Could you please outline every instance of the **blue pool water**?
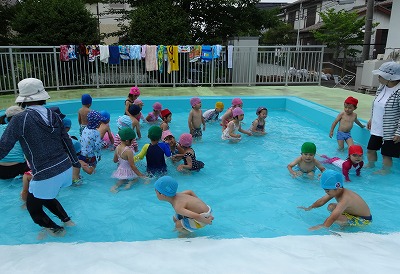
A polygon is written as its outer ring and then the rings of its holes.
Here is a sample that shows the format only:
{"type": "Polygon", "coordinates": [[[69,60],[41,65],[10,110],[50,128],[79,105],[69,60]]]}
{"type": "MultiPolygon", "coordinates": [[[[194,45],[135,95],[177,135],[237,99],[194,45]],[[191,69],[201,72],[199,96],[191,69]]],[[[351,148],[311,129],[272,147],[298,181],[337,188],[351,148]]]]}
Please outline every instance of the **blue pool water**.
{"type": "MultiPolygon", "coordinates": [[[[245,117],[243,128],[248,128],[256,117],[255,111],[258,106],[266,106],[269,110],[266,129],[268,134],[262,137],[246,136],[237,145],[220,140],[221,128],[217,123],[208,124],[202,141],[193,144],[197,157],[205,163],[205,168],[198,173],[183,174],[176,171],[176,166],[168,161],[168,172],[179,181],[178,192],[190,188],[213,209],[215,219],[212,225],[198,231],[194,235],[214,238],[273,237],[288,235],[302,235],[323,234],[327,231],[308,232],[308,227],[322,222],[329,215],[325,207],[307,212],[299,210],[298,206],[308,206],[324,194],[317,180],[291,178],[285,166],[299,155],[302,143],[306,141],[316,142],[317,153],[346,158],[345,152],[336,152],[337,141],[328,137],[330,126],[338,112],[295,97],[243,97],[245,117]]],[[[62,189],[58,198],[77,225],[68,229],[65,238],[47,238],[43,241],[76,242],[124,241],[136,241],[158,239],[168,239],[177,237],[172,220],[173,210],[170,204],[157,200],[152,183],[148,184],[138,183],[129,190],[113,194],[109,190],[116,180],[109,178],[116,165],[112,162],[113,152],[105,150],[94,175],[84,174],[84,185],[62,189]]],[[[400,191],[397,186],[400,162],[396,160],[393,174],[382,176],[372,174],[374,170],[363,169],[361,178],[351,174],[352,183],[344,183],[346,187],[359,193],[369,204],[374,218],[372,225],[364,228],[352,228],[345,231],[364,231],[376,233],[387,233],[400,231],[397,219],[399,215],[398,199],[400,191]]],[[[0,181],[0,204],[1,224],[0,244],[40,243],[37,238],[40,228],[32,222],[26,209],[21,208],[22,203],[19,199],[21,179],[0,181]]],[[[171,130],[178,139],[181,133],[187,132],[187,118],[190,110],[189,97],[144,98],[144,115],[149,112],[153,103],[159,101],[173,112],[171,130]]],[[[92,109],[100,110],[107,109],[111,112],[111,127],[116,133],[116,120],[123,111],[124,98],[106,98],[93,100],[92,109]]],[[[77,101],[58,103],[59,108],[74,122],[70,134],[78,136],[77,113],[81,103],[77,101]]],[[[355,126],[352,133],[356,142],[362,145],[365,151],[369,132],[355,126]]],[[[203,110],[213,107],[218,98],[202,96],[203,110]]],[[[148,125],[142,125],[142,138],[139,142],[139,147],[148,142],[147,135],[148,125]]],[[[145,162],[140,162],[137,167],[145,172],[145,162]]],[[[222,101],[228,106],[232,98],[224,97],[222,101]]],[[[338,226],[333,225],[332,230],[339,230],[338,226]]],[[[336,168],[326,164],[327,168],[336,168]]]]}

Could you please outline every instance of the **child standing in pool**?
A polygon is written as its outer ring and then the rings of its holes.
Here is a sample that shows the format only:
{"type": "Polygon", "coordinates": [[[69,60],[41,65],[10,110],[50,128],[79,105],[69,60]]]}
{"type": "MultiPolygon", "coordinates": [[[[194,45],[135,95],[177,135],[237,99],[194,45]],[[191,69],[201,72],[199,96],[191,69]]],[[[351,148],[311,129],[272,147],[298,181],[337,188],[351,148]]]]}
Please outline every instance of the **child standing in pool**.
{"type": "Polygon", "coordinates": [[[87,125],[88,124],[88,120],[87,116],[90,111],[91,111],[90,108],[92,104],[92,97],[88,94],[83,94],[81,98],[82,107],[78,110],[78,121],[80,128],[80,134],[81,136],[84,129],[87,125]]]}
{"type": "Polygon", "coordinates": [[[131,87],[130,91],[126,100],[125,101],[125,108],[124,115],[126,115],[131,116],[131,114],[129,112],[129,108],[140,95],[140,91],[138,87],[134,86],[135,87],[131,87]]]}
{"type": "Polygon", "coordinates": [[[148,114],[146,118],[145,117],[146,122],[151,123],[157,123],[159,121],[160,115],[162,108],[162,107],[161,103],[157,102],[155,103],[154,103],[152,107],[153,107],[153,111],[149,113],[148,114]]]}
{"type": "Polygon", "coordinates": [[[167,173],[167,166],[165,160],[165,156],[170,158],[171,154],[169,144],[160,141],[162,134],[162,129],[158,126],[151,126],[148,131],[148,137],[150,140],[150,144],[148,144],[147,149],[145,154],[146,158],[147,168],[147,173],[152,176],[158,175],[162,175],[167,173]]]}
{"type": "Polygon", "coordinates": [[[369,208],[366,202],[356,193],[343,187],[343,177],[339,172],[331,170],[326,170],[321,177],[321,186],[327,194],[316,201],[309,207],[298,207],[306,211],[323,206],[332,199],[335,198],[338,203],[332,203],[328,205],[328,209],[331,213],[329,217],[321,224],[308,228],[311,230],[317,230],[323,228],[328,228],[335,222],[342,226],[361,226],[368,225],[372,220],[372,216],[369,208]]]}
{"type": "Polygon", "coordinates": [[[189,170],[194,171],[198,171],[204,167],[204,163],[203,162],[196,159],[195,153],[193,149],[191,148],[192,142],[192,135],[187,133],[183,133],[180,137],[179,142],[180,145],[183,149],[183,158],[184,164],[180,164],[177,168],[178,171],[189,170]]]}
{"type": "Polygon", "coordinates": [[[255,135],[264,135],[266,134],[265,127],[265,120],[267,116],[268,112],[267,108],[263,107],[258,107],[256,111],[257,119],[254,120],[251,127],[251,132],[255,135]]]}
{"type": "Polygon", "coordinates": [[[357,107],[358,101],[356,98],[349,96],[344,102],[344,111],[340,113],[336,118],[332,124],[330,132],[328,137],[332,138],[336,125],[339,123],[339,127],[337,133],[338,150],[342,151],[344,148],[344,143],[345,141],[349,147],[354,144],[353,140],[350,133],[354,123],[355,123],[362,128],[366,127],[358,120],[357,115],[354,111],[357,107]]]}
{"type": "Polygon", "coordinates": [[[84,130],[83,130],[80,142],[81,144],[81,155],[77,158],[83,161],[89,165],[93,170],[96,168],[97,163],[101,157],[101,153],[102,141],[100,136],[100,132],[97,129],[101,122],[101,116],[100,112],[92,110],[88,114],[88,123],[84,130]]]}
{"type": "Polygon", "coordinates": [[[348,154],[348,158],[345,160],[341,159],[337,157],[329,158],[329,157],[325,155],[321,155],[321,157],[327,159],[321,163],[329,163],[341,168],[343,174],[346,182],[350,182],[349,173],[350,169],[354,167],[356,170],[356,175],[360,177],[361,170],[364,164],[362,157],[363,155],[363,150],[361,146],[357,145],[351,145],[349,148],[348,154]]]}
{"type": "Polygon", "coordinates": [[[196,97],[194,97],[190,99],[190,103],[192,107],[192,108],[189,114],[188,121],[189,130],[194,139],[201,139],[202,136],[202,132],[201,125],[203,125],[203,130],[204,132],[206,126],[205,123],[205,119],[203,118],[202,113],[201,106],[202,106],[200,98],[196,97]]]}
{"type": "Polygon", "coordinates": [[[315,159],[316,149],[316,144],[309,142],[304,142],[301,148],[301,156],[297,157],[294,161],[290,163],[287,167],[291,175],[295,178],[306,174],[309,178],[313,178],[317,167],[322,173],[325,169],[319,161],[315,159]]]}
{"type": "Polygon", "coordinates": [[[106,111],[104,110],[100,112],[101,116],[101,121],[100,125],[98,129],[100,133],[100,136],[102,140],[102,147],[105,148],[112,147],[113,149],[114,140],[114,136],[112,132],[109,124],[110,120],[110,114],[106,111]]]}
{"type": "Polygon", "coordinates": [[[171,122],[172,118],[172,114],[170,110],[168,109],[163,109],[161,112],[161,117],[163,121],[160,125],[160,127],[162,130],[163,131],[169,130],[169,122],[171,122]]]}
{"type": "Polygon", "coordinates": [[[206,204],[191,190],[187,190],[177,193],[178,184],[176,180],[169,176],[164,176],[155,181],[155,191],[158,199],[162,201],[166,201],[170,203],[174,209],[176,213],[173,217],[173,222],[174,220],[176,230],[180,232],[192,232],[201,228],[202,228],[208,224],[211,225],[214,218],[212,215],[211,207],[206,204]]]}
{"type": "Polygon", "coordinates": [[[145,176],[139,171],[134,162],[134,155],[130,147],[132,140],[135,139],[136,135],[134,131],[130,128],[126,127],[118,131],[118,135],[120,136],[121,142],[117,147],[114,153],[114,157],[113,159],[114,163],[118,163],[118,167],[116,171],[112,175],[112,177],[118,179],[117,183],[109,190],[112,192],[117,193],[120,186],[126,182],[125,190],[130,189],[133,183],[135,183],[138,177],[144,178],[145,176]]]}
{"type": "Polygon", "coordinates": [[[241,139],[241,135],[235,132],[238,131],[247,135],[250,136],[253,134],[249,131],[243,130],[241,127],[241,122],[244,118],[244,114],[243,110],[239,107],[238,107],[233,110],[232,114],[233,116],[233,120],[228,123],[227,127],[223,132],[221,138],[224,140],[228,140],[232,142],[239,142],[241,139]]]}
{"type": "Polygon", "coordinates": [[[232,101],[231,105],[233,105],[229,108],[228,108],[224,115],[221,118],[221,122],[222,130],[223,132],[226,128],[228,124],[233,118],[233,110],[236,108],[242,108],[243,106],[243,101],[239,98],[234,98],[232,101]]]}

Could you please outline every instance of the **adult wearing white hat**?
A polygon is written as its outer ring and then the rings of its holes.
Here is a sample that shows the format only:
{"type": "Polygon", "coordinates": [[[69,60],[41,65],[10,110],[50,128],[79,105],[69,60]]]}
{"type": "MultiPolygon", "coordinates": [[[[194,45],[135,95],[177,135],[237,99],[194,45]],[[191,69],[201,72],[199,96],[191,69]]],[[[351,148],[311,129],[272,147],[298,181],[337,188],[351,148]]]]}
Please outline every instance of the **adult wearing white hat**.
{"type": "MultiPolygon", "coordinates": [[[[29,168],[26,162],[24,154],[21,147],[19,143],[16,143],[14,147],[11,150],[4,158],[0,160],[0,179],[11,179],[19,175],[21,175],[25,172],[29,170],[29,168]]],[[[10,106],[5,112],[4,117],[3,115],[1,120],[5,122],[0,124],[0,137],[2,136],[13,116],[24,111],[20,106],[10,106]]]]}
{"type": "Polygon", "coordinates": [[[370,137],[367,149],[368,162],[367,167],[374,167],[377,160],[377,151],[380,150],[383,158],[383,168],[377,173],[385,174],[389,173],[392,166],[392,158],[400,158],[400,64],[395,62],[386,62],[377,70],[372,71],[373,74],[377,75],[380,83],[375,96],[372,107],[371,118],[368,122],[367,127],[370,131],[371,137],[370,137]]]}
{"type": "Polygon", "coordinates": [[[43,205],[47,208],[61,220],[66,225],[75,225],[65,211],[61,204],[55,199],[61,187],[69,186],[72,182],[72,165],[76,167],[80,167],[72,142],[65,129],[61,119],[55,112],[43,106],[50,97],[44,88],[42,81],[35,78],[28,78],[18,82],[19,94],[16,100],[26,110],[14,116],[8,125],[0,140],[0,159],[4,158],[13,147],[16,142],[19,141],[26,158],[31,167],[33,177],[29,185],[29,192],[27,198],[27,208],[34,222],[41,226],[46,228],[51,235],[60,236],[65,234],[64,227],[58,225],[53,221],[49,217],[43,210],[43,205]]]}

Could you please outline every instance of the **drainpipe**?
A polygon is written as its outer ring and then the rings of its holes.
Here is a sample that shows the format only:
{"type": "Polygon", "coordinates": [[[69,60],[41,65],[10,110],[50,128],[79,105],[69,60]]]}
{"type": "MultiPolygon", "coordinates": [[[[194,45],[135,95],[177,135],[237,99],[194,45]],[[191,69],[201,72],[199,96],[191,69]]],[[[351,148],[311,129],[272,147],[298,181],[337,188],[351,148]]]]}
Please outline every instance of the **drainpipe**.
{"type": "Polygon", "coordinates": [[[374,0],[368,0],[367,5],[366,18],[365,27],[364,38],[362,56],[362,62],[369,59],[370,47],[372,31],[373,14],[374,6],[374,0]]]}

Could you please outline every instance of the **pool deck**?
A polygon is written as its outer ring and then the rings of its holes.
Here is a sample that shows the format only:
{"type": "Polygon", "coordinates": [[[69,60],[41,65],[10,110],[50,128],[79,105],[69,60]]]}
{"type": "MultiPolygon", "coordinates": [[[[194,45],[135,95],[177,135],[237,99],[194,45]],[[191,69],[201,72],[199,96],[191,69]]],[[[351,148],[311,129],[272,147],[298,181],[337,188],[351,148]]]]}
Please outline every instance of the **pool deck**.
{"type": "MultiPolygon", "coordinates": [[[[174,88],[170,87],[140,87],[142,99],[151,96],[213,96],[217,97],[226,96],[296,96],[328,107],[338,111],[343,111],[343,102],[348,96],[352,96],[358,99],[359,103],[356,112],[359,118],[367,121],[370,117],[371,105],[374,97],[373,96],[339,88],[331,88],[320,86],[228,86],[220,86],[216,87],[178,87],[174,88]]],[[[48,102],[76,99],[80,98],[81,94],[88,93],[94,98],[115,97],[126,97],[129,91],[129,87],[116,87],[118,88],[84,89],[77,89],[54,91],[49,91],[51,98],[48,102]]],[[[0,109],[5,109],[14,104],[15,99],[15,95],[2,95],[0,98],[0,109]]]]}

